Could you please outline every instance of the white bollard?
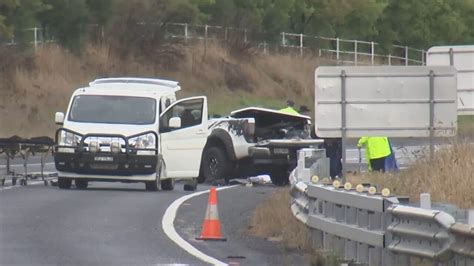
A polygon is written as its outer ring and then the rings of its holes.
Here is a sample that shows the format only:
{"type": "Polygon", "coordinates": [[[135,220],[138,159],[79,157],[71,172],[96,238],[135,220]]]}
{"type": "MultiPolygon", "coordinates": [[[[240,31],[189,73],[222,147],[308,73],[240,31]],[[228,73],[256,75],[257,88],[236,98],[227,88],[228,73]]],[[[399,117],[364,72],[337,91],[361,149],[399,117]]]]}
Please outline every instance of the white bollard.
{"type": "Polygon", "coordinates": [[[425,209],[431,209],[431,198],[429,193],[423,193],[421,194],[420,195],[420,208],[425,209]]]}

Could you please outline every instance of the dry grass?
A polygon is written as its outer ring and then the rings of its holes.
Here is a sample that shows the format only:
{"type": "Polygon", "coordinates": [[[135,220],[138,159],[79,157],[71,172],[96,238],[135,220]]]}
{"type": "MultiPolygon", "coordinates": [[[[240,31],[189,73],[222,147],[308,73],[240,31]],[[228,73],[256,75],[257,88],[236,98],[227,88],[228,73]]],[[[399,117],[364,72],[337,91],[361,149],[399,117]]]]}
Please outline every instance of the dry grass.
{"type": "Polygon", "coordinates": [[[125,76],[154,77],[163,77],[180,81],[183,89],[178,96],[205,95],[209,97],[210,113],[225,114],[232,110],[249,105],[264,106],[274,108],[282,108],[287,97],[300,104],[311,106],[314,92],[313,73],[319,61],[315,58],[302,59],[288,55],[277,55],[269,56],[256,54],[237,56],[217,44],[209,43],[206,48],[202,45],[181,46],[174,65],[169,63],[173,51],[169,52],[160,63],[142,58],[122,58],[114,55],[107,45],[88,46],[80,58],[56,46],[42,47],[33,57],[33,65],[21,62],[0,69],[0,138],[15,135],[29,137],[42,135],[53,136],[55,128],[53,118],[55,111],[65,111],[72,91],[98,77],[125,76]]]}
{"type": "Polygon", "coordinates": [[[290,249],[307,250],[310,246],[308,229],[302,223],[295,219],[289,207],[291,200],[288,188],[283,188],[278,190],[271,195],[255,209],[255,211],[250,223],[250,233],[253,235],[270,239],[284,240],[285,247],[290,249]]]}
{"type": "MultiPolygon", "coordinates": [[[[251,220],[248,233],[255,236],[264,238],[270,241],[274,241],[278,242],[283,246],[284,250],[298,250],[307,256],[310,265],[319,266],[340,265],[340,261],[338,257],[331,253],[321,251],[312,249],[311,245],[310,232],[309,228],[304,225],[293,216],[289,207],[291,200],[288,188],[281,188],[269,196],[266,200],[259,204],[255,210],[251,220]]],[[[282,265],[286,265],[283,261],[282,265]]],[[[292,265],[289,261],[288,265],[292,265]]]]}
{"type": "Polygon", "coordinates": [[[461,208],[467,209],[474,208],[474,145],[468,142],[458,141],[453,141],[450,146],[436,152],[431,161],[427,154],[423,154],[414,164],[407,169],[395,174],[370,173],[354,176],[349,176],[348,181],[354,184],[367,182],[375,184],[378,188],[387,187],[395,194],[403,196],[409,196],[412,201],[418,202],[420,193],[430,193],[433,201],[444,202],[449,202],[461,208]]]}

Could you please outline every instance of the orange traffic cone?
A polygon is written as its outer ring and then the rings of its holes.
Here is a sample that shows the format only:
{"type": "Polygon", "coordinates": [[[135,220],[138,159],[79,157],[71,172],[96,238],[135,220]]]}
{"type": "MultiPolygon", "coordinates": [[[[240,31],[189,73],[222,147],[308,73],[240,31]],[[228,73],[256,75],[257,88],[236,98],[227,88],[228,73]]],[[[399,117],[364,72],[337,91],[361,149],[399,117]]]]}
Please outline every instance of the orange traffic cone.
{"type": "Polygon", "coordinates": [[[215,240],[226,241],[221,232],[221,228],[220,221],[218,216],[217,197],[217,192],[215,187],[211,187],[208,202],[206,213],[203,224],[202,232],[200,237],[196,238],[198,240],[215,240]]]}

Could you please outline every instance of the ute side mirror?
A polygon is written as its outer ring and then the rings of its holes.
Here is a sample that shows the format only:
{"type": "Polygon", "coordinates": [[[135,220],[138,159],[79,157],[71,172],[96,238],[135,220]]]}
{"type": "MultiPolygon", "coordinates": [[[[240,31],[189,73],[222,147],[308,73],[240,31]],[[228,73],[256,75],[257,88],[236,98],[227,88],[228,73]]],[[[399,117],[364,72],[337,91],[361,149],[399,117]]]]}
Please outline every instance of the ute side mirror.
{"type": "Polygon", "coordinates": [[[58,125],[63,125],[64,120],[65,116],[63,112],[56,112],[55,115],[55,123],[58,125]]]}
{"type": "Polygon", "coordinates": [[[181,118],[179,117],[173,117],[171,118],[170,119],[168,125],[169,128],[178,129],[176,128],[181,128],[181,118]]]}

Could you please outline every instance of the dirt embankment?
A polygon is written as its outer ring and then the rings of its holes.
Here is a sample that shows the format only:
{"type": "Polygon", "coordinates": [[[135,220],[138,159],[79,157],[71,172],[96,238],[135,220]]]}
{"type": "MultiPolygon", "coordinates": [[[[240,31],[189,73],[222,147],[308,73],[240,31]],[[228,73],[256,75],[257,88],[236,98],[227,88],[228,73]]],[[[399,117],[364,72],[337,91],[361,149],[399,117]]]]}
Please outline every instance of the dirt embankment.
{"type": "Polygon", "coordinates": [[[65,111],[72,92],[95,78],[120,76],[159,77],[181,81],[182,89],[178,96],[205,95],[209,96],[210,113],[225,114],[236,108],[249,105],[257,105],[275,108],[282,108],[286,99],[290,98],[299,104],[313,106],[313,73],[319,62],[316,58],[303,59],[289,55],[265,55],[250,51],[237,54],[214,44],[208,44],[206,48],[199,44],[192,46],[177,45],[164,52],[160,62],[151,62],[147,59],[116,56],[107,45],[88,46],[79,58],[56,46],[44,47],[29,55],[12,53],[11,51],[3,51],[0,55],[4,60],[0,65],[0,137],[8,137],[14,135],[29,137],[41,135],[52,136],[56,127],[53,122],[54,112],[65,111]]]}

